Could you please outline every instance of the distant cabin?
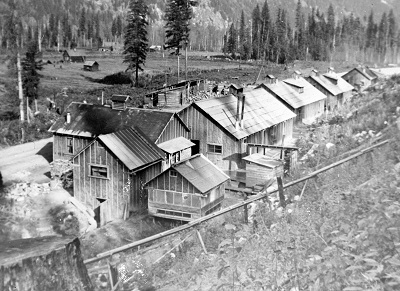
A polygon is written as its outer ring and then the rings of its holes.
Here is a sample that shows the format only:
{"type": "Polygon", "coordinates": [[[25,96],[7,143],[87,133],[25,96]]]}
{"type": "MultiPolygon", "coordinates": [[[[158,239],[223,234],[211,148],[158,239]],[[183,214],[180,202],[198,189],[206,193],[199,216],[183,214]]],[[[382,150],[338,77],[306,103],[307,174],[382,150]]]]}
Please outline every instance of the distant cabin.
{"type": "Polygon", "coordinates": [[[79,62],[84,63],[86,59],[86,54],[84,50],[79,50],[73,49],[75,50],[64,50],[63,53],[63,61],[66,62],[79,62]]]}
{"type": "Polygon", "coordinates": [[[342,78],[355,87],[358,91],[362,91],[369,87],[373,85],[375,85],[378,80],[378,76],[371,70],[368,68],[353,68],[353,69],[343,75],[342,74],[342,78]]]}
{"type": "Polygon", "coordinates": [[[132,100],[132,98],[128,95],[118,95],[114,94],[111,98],[112,106],[111,104],[112,109],[123,110],[124,110],[127,108],[127,104],[128,100],[132,100]]]}
{"type": "Polygon", "coordinates": [[[202,154],[198,154],[175,164],[170,168],[154,178],[147,183],[148,195],[148,210],[150,215],[166,218],[184,221],[190,221],[201,217],[207,215],[220,209],[225,193],[225,184],[230,178],[202,154]]]}
{"type": "Polygon", "coordinates": [[[86,71],[99,71],[99,63],[96,61],[86,61],[84,64],[83,69],[86,71]]]}

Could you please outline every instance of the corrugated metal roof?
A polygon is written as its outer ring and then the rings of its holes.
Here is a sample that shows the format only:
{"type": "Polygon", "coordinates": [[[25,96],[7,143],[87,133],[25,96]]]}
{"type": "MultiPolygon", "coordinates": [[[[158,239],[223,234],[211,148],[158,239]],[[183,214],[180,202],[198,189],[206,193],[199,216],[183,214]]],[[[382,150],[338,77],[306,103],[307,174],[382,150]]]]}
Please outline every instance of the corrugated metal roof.
{"type": "Polygon", "coordinates": [[[262,84],[259,86],[264,86],[270,90],[293,108],[296,109],[301,107],[321,100],[326,99],[326,96],[303,78],[299,77],[296,79],[291,78],[282,81],[278,81],[272,84],[262,84]],[[298,92],[298,88],[302,88],[303,93],[298,92]]]}
{"type": "Polygon", "coordinates": [[[283,163],[283,162],[278,160],[274,160],[266,156],[259,153],[254,153],[256,154],[253,154],[243,158],[243,160],[257,164],[263,166],[270,168],[275,168],[282,165],[283,163]]]}
{"type": "Polygon", "coordinates": [[[204,112],[213,120],[224,128],[237,139],[241,139],[285,121],[295,117],[296,115],[275,97],[262,88],[258,88],[245,93],[244,122],[244,128],[236,129],[235,125],[237,105],[237,99],[234,95],[229,95],[222,97],[195,102],[194,105],[201,109],[204,112]]]}
{"type": "Polygon", "coordinates": [[[195,145],[194,143],[187,139],[183,137],[179,137],[174,139],[158,144],[158,147],[164,151],[170,154],[175,153],[182,150],[189,148],[195,145]]]}
{"type": "Polygon", "coordinates": [[[184,124],[181,120],[175,113],[156,110],[140,109],[134,108],[122,111],[113,109],[100,105],[72,102],[65,111],[64,116],[60,117],[51,127],[48,131],[55,133],[87,137],[94,137],[99,135],[112,133],[130,127],[134,126],[138,128],[153,142],[157,140],[170,121],[175,115],[178,120],[184,124]],[[71,115],[71,121],[68,125],[65,121],[65,116],[68,111],[71,115]]]}
{"type": "Polygon", "coordinates": [[[203,194],[229,180],[229,177],[202,154],[198,154],[178,163],[173,165],[172,168],[174,169],[184,177],[196,188],[203,194]]]}
{"type": "Polygon", "coordinates": [[[101,135],[97,138],[104,143],[106,147],[122,161],[129,170],[133,170],[142,168],[147,165],[163,159],[165,154],[153,143],[145,138],[145,137],[139,130],[132,128],[128,128],[123,130],[105,135],[101,135]]]}

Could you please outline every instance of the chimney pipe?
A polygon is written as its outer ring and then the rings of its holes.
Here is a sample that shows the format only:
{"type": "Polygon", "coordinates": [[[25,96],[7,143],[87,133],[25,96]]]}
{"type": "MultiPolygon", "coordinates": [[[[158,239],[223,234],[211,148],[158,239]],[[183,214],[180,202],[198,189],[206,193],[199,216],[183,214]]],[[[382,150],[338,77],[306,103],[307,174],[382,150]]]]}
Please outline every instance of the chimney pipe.
{"type": "Polygon", "coordinates": [[[245,100],[245,96],[243,93],[242,98],[242,106],[241,115],[240,122],[240,126],[243,130],[244,121],[243,119],[244,117],[245,100]]]}
{"type": "Polygon", "coordinates": [[[240,116],[239,112],[240,108],[240,99],[239,95],[236,96],[237,100],[237,104],[236,119],[236,124],[235,122],[236,130],[240,129],[239,128],[240,122],[240,116]]]}
{"type": "Polygon", "coordinates": [[[71,123],[71,116],[70,112],[67,112],[66,118],[66,122],[67,124],[71,123]]]}

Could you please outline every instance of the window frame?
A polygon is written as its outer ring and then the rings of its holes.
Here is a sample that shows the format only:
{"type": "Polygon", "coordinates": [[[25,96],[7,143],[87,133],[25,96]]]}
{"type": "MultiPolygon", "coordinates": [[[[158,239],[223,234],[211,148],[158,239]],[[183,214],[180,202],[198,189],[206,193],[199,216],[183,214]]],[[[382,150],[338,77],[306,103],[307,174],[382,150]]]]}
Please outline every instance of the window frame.
{"type": "Polygon", "coordinates": [[[105,165],[95,164],[89,164],[89,172],[88,176],[92,178],[102,179],[109,180],[110,178],[109,166],[105,165]],[[92,175],[92,171],[93,167],[102,168],[106,169],[106,177],[100,176],[98,176],[92,175]]]}
{"type": "Polygon", "coordinates": [[[74,138],[72,137],[66,137],[66,146],[67,154],[72,155],[74,154],[74,138]]]}
{"type": "Polygon", "coordinates": [[[172,168],[169,172],[169,176],[175,178],[177,177],[177,171],[173,169],[172,168]],[[174,174],[176,175],[173,175],[174,174]]]}
{"type": "Polygon", "coordinates": [[[223,153],[223,145],[221,144],[211,143],[207,143],[207,153],[214,154],[222,155],[223,153]],[[217,147],[220,147],[220,152],[216,151],[217,147]],[[212,149],[213,146],[213,151],[212,149]]]}

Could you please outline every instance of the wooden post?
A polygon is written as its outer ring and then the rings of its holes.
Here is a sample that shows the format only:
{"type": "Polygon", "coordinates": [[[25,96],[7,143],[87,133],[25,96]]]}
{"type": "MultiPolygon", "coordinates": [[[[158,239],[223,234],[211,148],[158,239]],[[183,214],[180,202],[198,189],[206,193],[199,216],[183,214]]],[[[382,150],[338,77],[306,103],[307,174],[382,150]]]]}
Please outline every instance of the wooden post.
{"type": "Polygon", "coordinates": [[[196,230],[198,238],[200,242],[202,247],[205,254],[209,254],[208,253],[206,249],[200,233],[198,230],[196,230]]]}
{"type": "Polygon", "coordinates": [[[110,263],[108,261],[108,267],[109,279],[111,286],[111,290],[113,290],[114,286],[114,282],[112,274],[112,270],[111,269],[112,267],[110,263]]]}
{"type": "Polygon", "coordinates": [[[187,64],[188,60],[187,49],[188,44],[186,40],[185,47],[185,78],[186,82],[188,80],[187,69],[187,64]]]}
{"type": "Polygon", "coordinates": [[[286,207],[286,203],[284,193],[282,178],[279,175],[277,178],[278,188],[279,194],[280,206],[284,208],[286,207]]]}
{"type": "Polygon", "coordinates": [[[176,51],[177,53],[177,83],[179,83],[180,70],[179,66],[180,68],[180,64],[179,60],[180,62],[179,53],[179,46],[176,51]]]}
{"type": "MultiPolygon", "coordinates": [[[[245,204],[244,207],[244,221],[246,225],[248,222],[248,211],[247,204],[245,204]]],[[[246,194],[245,193],[241,193],[244,195],[244,200],[245,202],[248,198],[246,194]]]]}

